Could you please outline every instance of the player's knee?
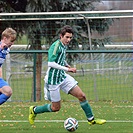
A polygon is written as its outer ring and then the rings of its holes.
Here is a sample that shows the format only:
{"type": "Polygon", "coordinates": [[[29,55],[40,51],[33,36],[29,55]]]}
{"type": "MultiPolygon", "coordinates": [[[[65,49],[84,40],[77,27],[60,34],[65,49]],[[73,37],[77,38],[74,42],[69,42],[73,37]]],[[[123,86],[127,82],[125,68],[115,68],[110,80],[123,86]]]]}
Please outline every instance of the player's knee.
{"type": "Polygon", "coordinates": [[[53,112],[56,112],[60,110],[60,106],[55,106],[57,107],[53,106],[51,108],[53,112]]]}
{"type": "Polygon", "coordinates": [[[57,112],[61,109],[59,108],[55,107],[57,108],[53,107],[52,110],[53,112],[57,112]]]}
{"type": "Polygon", "coordinates": [[[84,93],[82,93],[79,98],[79,101],[85,101],[86,99],[86,97],[84,93]]]}
{"type": "Polygon", "coordinates": [[[8,96],[11,96],[12,94],[12,89],[8,94],[8,96]]]}
{"type": "Polygon", "coordinates": [[[10,97],[12,94],[12,89],[9,87],[2,89],[4,90],[3,93],[8,96],[10,97]]]}
{"type": "Polygon", "coordinates": [[[12,89],[10,87],[10,90],[8,92],[8,96],[11,96],[12,94],[12,89]]]}

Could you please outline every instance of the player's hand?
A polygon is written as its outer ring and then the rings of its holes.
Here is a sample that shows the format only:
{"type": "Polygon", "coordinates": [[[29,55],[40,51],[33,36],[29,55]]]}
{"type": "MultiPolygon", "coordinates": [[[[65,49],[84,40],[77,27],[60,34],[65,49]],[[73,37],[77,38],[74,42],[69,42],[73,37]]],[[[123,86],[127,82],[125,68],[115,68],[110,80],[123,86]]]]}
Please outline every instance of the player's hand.
{"type": "Polygon", "coordinates": [[[76,68],[70,68],[69,67],[68,72],[76,73],[76,68]]]}
{"type": "Polygon", "coordinates": [[[1,49],[3,49],[8,46],[4,43],[1,44],[1,49]]]}

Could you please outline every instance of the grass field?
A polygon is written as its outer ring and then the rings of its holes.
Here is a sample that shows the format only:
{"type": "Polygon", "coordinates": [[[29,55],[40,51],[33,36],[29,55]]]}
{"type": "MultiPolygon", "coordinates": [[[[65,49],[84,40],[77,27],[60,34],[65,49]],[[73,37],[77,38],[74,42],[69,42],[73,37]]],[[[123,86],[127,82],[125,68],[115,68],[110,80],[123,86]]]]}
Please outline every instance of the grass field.
{"type": "Polygon", "coordinates": [[[35,125],[31,126],[28,121],[28,117],[29,107],[31,105],[41,105],[45,103],[45,100],[44,102],[32,103],[26,102],[22,103],[16,102],[8,102],[0,106],[0,133],[32,133],[52,133],[50,132],[57,133],[65,133],[69,132],[64,129],[63,124],[64,120],[69,117],[73,117],[77,119],[79,122],[79,126],[77,131],[76,129],[76,133],[106,133],[132,133],[133,131],[133,119],[132,108],[133,110],[132,102],[128,102],[122,103],[123,102],[118,103],[110,102],[90,102],[91,105],[96,118],[103,118],[107,120],[107,123],[103,125],[97,125],[89,126],[87,122],[84,113],[80,107],[78,102],[62,102],[62,107],[60,111],[55,113],[50,113],[38,114],[36,118],[35,125]]]}

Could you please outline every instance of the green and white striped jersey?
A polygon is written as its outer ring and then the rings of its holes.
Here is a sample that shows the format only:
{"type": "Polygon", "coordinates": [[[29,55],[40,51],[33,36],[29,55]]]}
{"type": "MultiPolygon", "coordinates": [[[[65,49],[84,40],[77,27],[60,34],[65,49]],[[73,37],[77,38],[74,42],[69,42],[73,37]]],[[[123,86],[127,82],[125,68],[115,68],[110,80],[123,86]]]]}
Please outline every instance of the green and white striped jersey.
{"type": "MultiPolygon", "coordinates": [[[[63,66],[65,65],[66,51],[66,49],[67,47],[63,45],[61,41],[59,40],[58,40],[54,42],[50,47],[48,51],[48,62],[55,62],[60,65],[63,66]]],[[[48,84],[55,85],[56,85],[60,83],[66,78],[65,73],[65,71],[63,70],[61,70],[50,67],[47,72],[48,80],[48,84]]]]}

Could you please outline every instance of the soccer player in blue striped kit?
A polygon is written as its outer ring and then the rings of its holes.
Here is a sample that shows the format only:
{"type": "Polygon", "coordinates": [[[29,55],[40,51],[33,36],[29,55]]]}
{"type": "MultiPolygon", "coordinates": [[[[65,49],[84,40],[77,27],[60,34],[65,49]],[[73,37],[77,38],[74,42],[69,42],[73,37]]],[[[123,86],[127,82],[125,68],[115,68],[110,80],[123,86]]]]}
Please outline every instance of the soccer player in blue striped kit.
{"type": "Polygon", "coordinates": [[[44,89],[45,95],[45,99],[51,101],[51,104],[47,104],[40,106],[30,106],[29,109],[29,120],[30,124],[34,124],[35,116],[36,118],[37,114],[48,112],[54,112],[59,111],[61,107],[61,103],[60,90],[64,91],[67,94],[69,94],[75,97],[79,100],[80,105],[84,112],[87,118],[87,120],[90,125],[97,124],[103,124],[107,121],[103,119],[95,119],[90,105],[87,100],[85,95],[78,85],[78,83],[73,77],[66,73],[67,72],[77,73],[76,72],[76,68],[73,68],[68,65],[65,60],[66,56],[66,49],[70,42],[72,38],[74,33],[72,28],[68,25],[65,25],[60,31],[60,38],[53,43],[50,47],[48,51],[48,69],[45,78],[45,85],[44,89]]]}
{"type": "Polygon", "coordinates": [[[9,48],[10,48],[12,44],[13,46],[15,39],[16,41],[16,35],[17,35],[15,30],[11,28],[7,28],[2,32],[1,36],[0,47],[0,105],[1,105],[7,101],[10,97],[12,94],[12,90],[10,86],[8,84],[2,77],[2,65],[4,62],[6,58],[6,56],[9,52],[9,48]]]}

